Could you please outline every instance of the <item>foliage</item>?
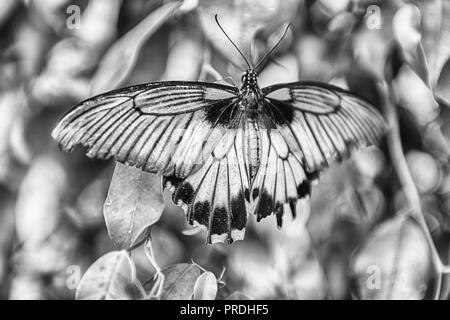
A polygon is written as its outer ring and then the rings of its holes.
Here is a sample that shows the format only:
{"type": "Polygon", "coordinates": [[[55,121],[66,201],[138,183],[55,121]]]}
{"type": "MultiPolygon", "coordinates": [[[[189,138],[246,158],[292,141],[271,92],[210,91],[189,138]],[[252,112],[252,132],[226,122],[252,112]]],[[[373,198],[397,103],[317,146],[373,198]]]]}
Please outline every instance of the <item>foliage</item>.
{"type": "Polygon", "coordinates": [[[450,179],[448,162],[450,153],[450,2],[442,0],[314,0],[227,1],[213,0],[156,1],[84,0],[24,1],[4,0],[0,9],[0,161],[0,297],[14,299],[313,299],[449,299],[448,260],[450,233],[450,179]],[[229,245],[206,246],[200,230],[188,225],[182,211],[171,202],[169,193],[161,193],[161,177],[115,163],[88,159],[80,148],[70,155],[60,152],[49,134],[57,121],[71,106],[95,94],[132,84],[168,80],[194,80],[237,83],[246,65],[214,22],[216,12],[228,34],[248,57],[261,58],[290,20],[292,27],[272,59],[260,74],[259,85],[308,79],[334,83],[367,98],[385,115],[390,128],[383,146],[358,151],[347,161],[331,166],[313,189],[311,203],[299,202],[298,217],[277,230],[274,216],[258,223],[251,218],[245,240],[229,245]]]}

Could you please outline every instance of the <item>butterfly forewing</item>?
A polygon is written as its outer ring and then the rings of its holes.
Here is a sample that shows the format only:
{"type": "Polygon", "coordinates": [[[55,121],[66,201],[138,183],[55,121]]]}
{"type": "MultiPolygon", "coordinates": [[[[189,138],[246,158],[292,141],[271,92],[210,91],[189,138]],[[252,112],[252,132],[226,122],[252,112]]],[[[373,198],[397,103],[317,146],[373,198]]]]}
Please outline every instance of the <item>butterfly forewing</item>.
{"type": "Polygon", "coordinates": [[[53,131],[53,136],[65,150],[71,150],[77,143],[88,147],[88,156],[105,159],[113,157],[118,161],[141,168],[146,171],[159,173],[165,176],[165,185],[175,187],[173,195],[174,202],[182,207],[191,223],[204,226],[208,231],[208,242],[227,241],[243,239],[247,220],[247,211],[244,193],[249,191],[248,181],[245,170],[245,162],[242,151],[243,131],[243,113],[237,106],[237,88],[213,84],[177,82],[166,82],[122,89],[101,95],[85,101],[67,114],[53,131]]]}
{"type": "Polygon", "coordinates": [[[65,116],[54,130],[52,134],[64,150],[71,150],[77,143],[88,147],[88,156],[105,159],[113,157],[118,161],[152,172],[184,178],[201,166],[205,160],[205,156],[227,130],[221,124],[222,110],[226,107],[232,105],[237,98],[235,88],[223,85],[193,82],[162,82],[116,90],[87,100],[76,107],[65,116]]]}
{"type": "Polygon", "coordinates": [[[271,116],[281,121],[276,121],[276,126],[290,147],[291,151],[302,157],[302,161],[307,172],[315,172],[331,164],[334,160],[348,157],[350,151],[355,147],[379,143],[381,137],[386,130],[385,123],[379,112],[363,99],[332,85],[312,82],[299,82],[267,87],[262,90],[265,96],[264,102],[271,116]]]}

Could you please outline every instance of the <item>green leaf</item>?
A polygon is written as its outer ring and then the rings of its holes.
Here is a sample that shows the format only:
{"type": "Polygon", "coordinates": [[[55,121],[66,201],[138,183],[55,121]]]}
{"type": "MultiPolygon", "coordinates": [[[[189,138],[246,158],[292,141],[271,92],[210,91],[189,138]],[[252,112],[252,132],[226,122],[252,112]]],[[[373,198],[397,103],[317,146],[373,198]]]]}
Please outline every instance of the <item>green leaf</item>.
{"type": "Polygon", "coordinates": [[[109,235],[117,249],[130,249],[141,243],[147,235],[148,229],[151,225],[158,221],[163,211],[164,207],[163,194],[162,196],[160,177],[156,175],[120,163],[116,163],[107,198],[104,205],[104,215],[109,235]]]}
{"type": "Polygon", "coordinates": [[[112,251],[101,257],[93,263],[85,273],[82,278],[76,293],[76,300],[129,300],[134,298],[133,293],[133,284],[131,276],[131,262],[126,251],[112,251]]]}

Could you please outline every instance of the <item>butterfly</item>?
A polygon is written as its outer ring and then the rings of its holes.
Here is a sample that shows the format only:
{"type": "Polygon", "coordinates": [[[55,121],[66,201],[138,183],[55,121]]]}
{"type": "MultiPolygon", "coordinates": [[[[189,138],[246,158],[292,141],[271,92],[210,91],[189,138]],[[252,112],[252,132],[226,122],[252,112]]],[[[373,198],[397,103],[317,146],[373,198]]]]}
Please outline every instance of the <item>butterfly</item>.
{"type": "Polygon", "coordinates": [[[249,214],[255,214],[258,220],[275,214],[278,227],[282,225],[283,218],[287,213],[295,217],[297,200],[308,201],[311,191],[311,181],[325,168],[335,161],[347,158],[357,146],[378,144],[385,130],[384,118],[370,103],[350,92],[329,84],[311,81],[278,84],[262,88],[257,84],[258,68],[279,43],[280,39],[257,66],[252,68],[242,53],[230,39],[250,68],[242,74],[242,87],[206,82],[172,81],[143,84],[111,91],[86,100],[69,111],[57,125],[51,134],[63,150],[70,151],[78,144],[88,147],[87,156],[102,159],[113,158],[118,161],[145,171],[162,175],[164,187],[172,191],[173,202],[183,208],[190,224],[204,226],[207,230],[207,243],[229,242],[243,239],[249,214]]]}

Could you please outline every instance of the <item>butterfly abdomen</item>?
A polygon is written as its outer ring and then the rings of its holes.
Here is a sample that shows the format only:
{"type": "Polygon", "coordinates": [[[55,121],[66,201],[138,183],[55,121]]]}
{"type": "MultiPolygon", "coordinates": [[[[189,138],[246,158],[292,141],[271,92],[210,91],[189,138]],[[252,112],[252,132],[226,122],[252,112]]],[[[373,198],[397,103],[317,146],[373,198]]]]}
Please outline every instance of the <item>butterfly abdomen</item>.
{"type": "Polygon", "coordinates": [[[259,128],[258,123],[256,119],[248,119],[246,124],[247,128],[246,141],[246,153],[249,172],[249,180],[253,182],[254,176],[255,177],[261,162],[261,143],[259,133],[259,128]]]}

